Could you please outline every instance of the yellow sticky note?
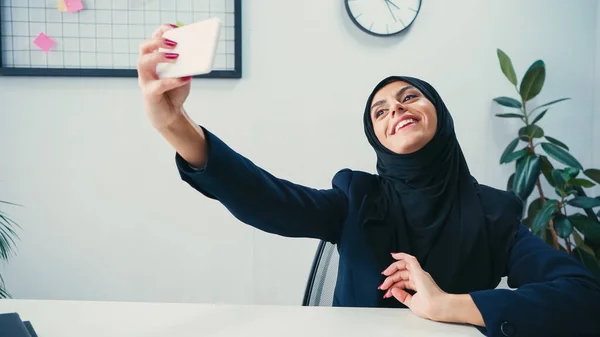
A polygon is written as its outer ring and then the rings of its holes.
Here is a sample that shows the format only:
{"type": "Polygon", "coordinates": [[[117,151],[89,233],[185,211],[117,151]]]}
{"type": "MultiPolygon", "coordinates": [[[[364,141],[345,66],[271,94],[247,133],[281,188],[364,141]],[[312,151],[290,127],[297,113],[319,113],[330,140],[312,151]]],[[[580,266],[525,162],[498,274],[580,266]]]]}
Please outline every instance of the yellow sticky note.
{"type": "Polygon", "coordinates": [[[57,0],[57,7],[58,11],[62,12],[66,12],[67,10],[64,0],[57,0]]]}
{"type": "Polygon", "coordinates": [[[176,25],[180,27],[183,26],[184,26],[184,24],[178,21],[176,21],[176,25]]]}

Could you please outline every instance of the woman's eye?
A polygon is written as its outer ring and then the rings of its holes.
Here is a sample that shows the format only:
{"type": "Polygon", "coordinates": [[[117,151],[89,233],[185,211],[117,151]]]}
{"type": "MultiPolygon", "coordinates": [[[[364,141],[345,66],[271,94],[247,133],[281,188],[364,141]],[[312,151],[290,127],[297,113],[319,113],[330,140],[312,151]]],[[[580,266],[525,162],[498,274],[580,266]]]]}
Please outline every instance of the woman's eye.
{"type": "Polygon", "coordinates": [[[383,110],[378,110],[375,114],[375,118],[379,118],[385,111],[385,109],[381,109],[383,110]]]}
{"type": "Polygon", "coordinates": [[[417,96],[413,94],[410,94],[406,96],[405,97],[403,100],[403,102],[405,102],[417,96]]]}

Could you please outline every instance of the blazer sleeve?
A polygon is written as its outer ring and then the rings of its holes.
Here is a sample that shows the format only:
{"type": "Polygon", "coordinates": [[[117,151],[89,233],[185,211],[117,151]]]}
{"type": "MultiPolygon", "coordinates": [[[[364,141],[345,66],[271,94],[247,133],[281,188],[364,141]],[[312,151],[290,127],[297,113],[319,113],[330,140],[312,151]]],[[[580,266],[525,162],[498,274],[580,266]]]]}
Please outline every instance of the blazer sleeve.
{"type": "Polygon", "coordinates": [[[517,290],[503,289],[484,290],[472,292],[471,295],[484,320],[486,328],[480,330],[488,336],[540,337],[561,336],[600,336],[600,282],[577,260],[563,251],[555,250],[530,232],[524,225],[520,224],[517,233],[515,242],[510,252],[507,268],[508,286],[517,290]]]}
{"type": "Polygon", "coordinates": [[[217,200],[229,210],[237,219],[262,231],[288,237],[302,237],[319,239],[336,243],[339,239],[347,211],[347,196],[337,185],[327,189],[317,189],[300,185],[274,176],[233,150],[220,139],[209,131],[203,128],[206,135],[208,150],[207,164],[202,168],[193,168],[176,152],[176,164],[182,179],[199,192],[210,198],[217,200]]]}

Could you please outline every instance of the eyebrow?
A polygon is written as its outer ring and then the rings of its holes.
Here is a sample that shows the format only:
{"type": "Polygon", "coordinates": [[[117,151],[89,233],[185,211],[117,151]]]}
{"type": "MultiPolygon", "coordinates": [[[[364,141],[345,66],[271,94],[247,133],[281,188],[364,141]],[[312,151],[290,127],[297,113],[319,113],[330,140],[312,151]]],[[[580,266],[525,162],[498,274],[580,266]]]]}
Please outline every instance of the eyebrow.
{"type": "MultiPolygon", "coordinates": [[[[400,96],[401,95],[406,91],[410,89],[415,89],[415,87],[410,85],[405,87],[404,87],[397,92],[396,95],[396,96],[400,96]]],[[[385,100],[380,100],[376,102],[372,104],[372,105],[370,108],[371,111],[376,107],[381,105],[385,103],[385,100]]]]}

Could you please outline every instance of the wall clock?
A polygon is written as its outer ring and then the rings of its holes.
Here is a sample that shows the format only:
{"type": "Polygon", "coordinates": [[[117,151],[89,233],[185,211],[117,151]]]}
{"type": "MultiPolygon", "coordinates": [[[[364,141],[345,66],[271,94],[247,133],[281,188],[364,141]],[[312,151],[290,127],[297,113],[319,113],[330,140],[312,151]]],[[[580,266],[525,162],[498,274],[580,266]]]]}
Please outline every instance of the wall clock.
{"type": "Polygon", "coordinates": [[[419,13],[421,5],[421,0],[345,0],[345,4],[346,10],[352,21],[363,31],[369,34],[377,36],[390,36],[398,34],[408,28],[414,21],[419,13]]]}

